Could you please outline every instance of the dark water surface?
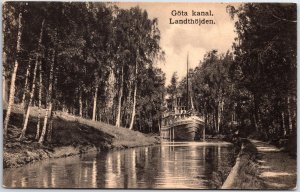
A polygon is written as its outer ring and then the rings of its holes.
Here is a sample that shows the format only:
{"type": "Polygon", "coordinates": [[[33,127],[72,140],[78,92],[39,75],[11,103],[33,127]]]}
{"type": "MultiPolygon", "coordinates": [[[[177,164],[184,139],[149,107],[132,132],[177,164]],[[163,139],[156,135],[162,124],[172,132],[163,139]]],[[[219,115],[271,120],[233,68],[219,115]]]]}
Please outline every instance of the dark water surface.
{"type": "Polygon", "coordinates": [[[227,166],[232,166],[233,152],[233,146],[227,143],[217,142],[168,142],[157,146],[145,147],[114,151],[97,154],[87,154],[64,158],[47,160],[31,164],[20,168],[4,169],[4,179],[3,184],[7,187],[46,188],[156,188],[160,189],[165,188],[182,188],[205,189],[211,189],[216,187],[214,183],[213,176],[217,170],[227,166]]]}

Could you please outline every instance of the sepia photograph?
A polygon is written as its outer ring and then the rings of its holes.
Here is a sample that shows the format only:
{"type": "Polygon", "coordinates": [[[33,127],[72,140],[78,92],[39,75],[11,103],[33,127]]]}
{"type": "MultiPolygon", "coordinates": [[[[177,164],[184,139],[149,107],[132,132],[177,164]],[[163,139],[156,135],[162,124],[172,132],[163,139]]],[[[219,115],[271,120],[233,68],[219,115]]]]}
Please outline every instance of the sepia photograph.
{"type": "Polygon", "coordinates": [[[2,3],[2,79],[3,153],[2,188],[66,189],[151,189],[258,190],[296,190],[297,184],[297,3],[271,3],[229,2],[225,3],[183,2],[110,2],[84,1],[80,2],[64,1],[7,1],[2,3]]]}

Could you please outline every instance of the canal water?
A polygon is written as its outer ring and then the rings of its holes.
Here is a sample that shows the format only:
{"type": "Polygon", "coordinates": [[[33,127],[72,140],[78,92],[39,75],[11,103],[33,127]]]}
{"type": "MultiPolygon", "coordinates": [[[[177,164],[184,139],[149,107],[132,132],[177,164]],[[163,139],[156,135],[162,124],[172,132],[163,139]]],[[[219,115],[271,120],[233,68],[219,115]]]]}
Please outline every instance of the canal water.
{"type": "Polygon", "coordinates": [[[167,142],[156,146],[144,147],[113,151],[97,154],[87,154],[64,158],[46,160],[27,165],[20,168],[4,169],[4,179],[3,183],[6,187],[29,188],[133,188],[172,189],[176,188],[187,189],[213,189],[217,187],[215,175],[219,174],[217,170],[228,169],[233,165],[233,146],[227,143],[219,142],[167,142]]]}

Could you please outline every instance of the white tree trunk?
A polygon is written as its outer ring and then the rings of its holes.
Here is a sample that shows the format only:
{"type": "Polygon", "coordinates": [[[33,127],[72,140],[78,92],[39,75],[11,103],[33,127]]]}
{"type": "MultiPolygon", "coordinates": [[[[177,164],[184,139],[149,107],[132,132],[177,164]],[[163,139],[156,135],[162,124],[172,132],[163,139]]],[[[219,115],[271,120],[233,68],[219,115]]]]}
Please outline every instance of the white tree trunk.
{"type": "Polygon", "coordinates": [[[83,109],[82,96],[82,91],[80,87],[79,94],[79,116],[82,117],[83,115],[83,109]]]}
{"type": "Polygon", "coordinates": [[[107,105],[107,109],[112,109],[114,104],[115,90],[115,78],[114,74],[113,69],[111,69],[108,81],[107,90],[108,98],[107,105]]]}
{"type": "Polygon", "coordinates": [[[115,85],[115,78],[113,69],[111,69],[110,72],[108,80],[106,95],[107,95],[106,106],[104,110],[105,110],[105,115],[106,121],[108,124],[111,123],[110,119],[114,119],[114,115],[115,111],[114,105],[115,91],[116,90],[115,85]]]}
{"type": "Polygon", "coordinates": [[[218,101],[217,111],[216,124],[217,129],[217,133],[219,133],[220,129],[220,124],[219,126],[220,122],[220,102],[218,101]]]}
{"type": "Polygon", "coordinates": [[[36,73],[39,61],[37,56],[36,60],[36,64],[35,65],[33,77],[32,88],[30,94],[30,96],[27,109],[26,112],[25,118],[23,126],[20,137],[18,138],[21,139],[25,136],[25,133],[27,129],[28,119],[29,121],[30,110],[32,103],[34,95],[36,83],[35,80],[36,82],[36,73]]]}
{"type": "Polygon", "coordinates": [[[49,84],[47,100],[47,107],[44,119],[44,122],[42,132],[38,142],[40,143],[40,144],[44,142],[44,140],[47,128],[47,124],[49,113],[51,116],[52,108],[52,101],[53,83],[53,75],[55,55],[55,50],[53,50],[53,54],[51,63],[49,79],[49,84]]]}
{"type": "Polygon", "coordinates": [[[292,117],[290,103],[291,103],[289,94],[287,97],[287,102],[288,116],[288,123],[289,127],[288,125],[289,133],[293,132],[292,131],[292,117]]]}
{"type": "MultiPolygon", "coordinates": [[[[28,105],[24,122],[23,128],[20,135],[19,139],[22,139],[25,135],[27,129],[28,119],[29,121],[30,110],[32,103],[34,95],[36,84],[36,75],[39,63],[39,57],[40,59],[39,53],[42,41],[43,32],[44,24],[45,20],[43,20],[41,28],[40,35],[38,43],[38,47],[36,55],[36,59],[35,64],[33,78],[32,84],[32,88],[30,94],[30,98],[28,104],[28,105]]],[[[25,91],[27,91],[26,89],[25,91]]]]}
{"type": "Polygon", "coordinates": [[[284,117],[285,115],[283,110],[281,114],[282,119],[282,123],[283,133],[285,137],[287,135],[287,131],[285,125],[285,118],[284,117]]]}
{"type": "Polygon", "coordinates": [[[135,86],[134,91],[133,102],[133,106],[132,113],[131,122],[129,128],[131,130],[133,129],[134,121],[135,121],[136,109],[136,105],[137,89],[137,71],[138,71],[137,67],[137,63],[136,62],[135,71],[135,86]]]}
{"type": "Polygon", "coordinates": [[[116,126],[119,127],[120,127],[121,119],[121,104],[123,93],[123,81],[124,79],[123,68],[122,66],[121,79],[121,86],[119,91],[118,106],[117,117],[116,122],[116,126]]]}
{"type": "MultiPolygon", "coordinates": [[[[18,58],[17,58],[14,65],[13,72],[11,78],[10,91],[8,105],[5,119],[4,124],[4,138],[8,137],[7,136],[7,133],[8,125],[11,113],[11,110],[13,106],[14,102],[15,88],[15,84],[18,67],[19,63],[18,62],[18,58]]],[[[22,13],[19,13],[18,26],[17,44],[17,48],[16,51],[18,55],[19,53],[21,48],[21,44],[22,26],[22,13]]]]}
{"type": "Polygon", "coordinates": [[[41,117],[41,113],[42,97],[42,67],[40,62],[39,69],[39,89],[38,104],[38,115],[37,130],[36,134],[35,139],[38,139],[40,135],[40,131],[41,117]]]}
{"type": "Polygon", "coordinates": [[[44,142],[44,140],[47,128],[47,125],[49,110],[51,114],[52,108],[52,101],[49,106],[49,109],[47,106],[45,114],[43,127],[40,138],[39,139],[38,143],[40,143],[40,144],[44,142]]]}
{"type": "Polygon", "coordinates": [[[96,121],[96,116],[97,102],[98,88],[98,81],[97,84],[95,88],[94,98],[93,103],[93,109],[92,120],[95,121],[96,121]]]}
{"type": "Polygon", "coordinates": [[[85,101],[85,118],[88,119],[89,118],[88,115],[88,102],[86,98],[85,101]]]}
{"type": "Polygon", "coordinates": [[[125,122],[126,126],[129,125],[130,121],[129,123],[130,119],[130,114],[129,110],[131,106],[131,102],[132,90],[132,80],[130,80],[129,82],[128,89],[129,87],[128,99],[127,97],[126,111],[125,116],[126,114],[126,118],[125,122]]]}
{"type": "Polygon", "coordinates": [[[30,60],[29,62],[26,73],[25,80],[24,90],[21,102],[21,104],[24,108],[24,104],[26,96],[26,95],[28,92],[29,87],[28,86],[28,81],[31,68],[31,65],[30,60]]]}
{"type": "Polygon", "coordinates": [[[217,130],[219,134],[220,131],[220,127],[222,114],[223,108],[223,98],[220,92],[218,104],[218,109],[217,114],[218,112],[217,126],[217,130]]]}
{"type": "Polygon", "coordinates": [[[133,102],[132,116],[130,125],[129,129],[133,129],[134,122],[136,113],[136,102],[137,88],[137,83],[135,83],[134,95],[133,102]]]}
{"type": "Polygon", "coordinates": [[[53,128],[52,130],[53,126],[52,127],[53,123],[53,104],[51,101],[50,105],[49,114],[49,120],[50,118],[47,131],[47,140],[49,143],[52,139],[52,134],[53,128]]]}

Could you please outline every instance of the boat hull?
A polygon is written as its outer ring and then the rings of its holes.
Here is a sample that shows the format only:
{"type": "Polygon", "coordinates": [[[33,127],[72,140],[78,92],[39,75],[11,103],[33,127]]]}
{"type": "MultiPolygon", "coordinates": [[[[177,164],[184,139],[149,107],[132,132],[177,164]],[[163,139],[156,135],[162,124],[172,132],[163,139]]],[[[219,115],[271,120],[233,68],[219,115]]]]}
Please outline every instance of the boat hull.
{"type": "Polygon", "coordinates": [[[204,126],[203,122],[195,120],[184,120],[186,121],[182,121],[176,122],[168,126],[162,127],[161,130],[161,134],[162,138],[171,140],[180,141],[188,141],[201,140],[199,139],[203,138],[204,126]]]}

